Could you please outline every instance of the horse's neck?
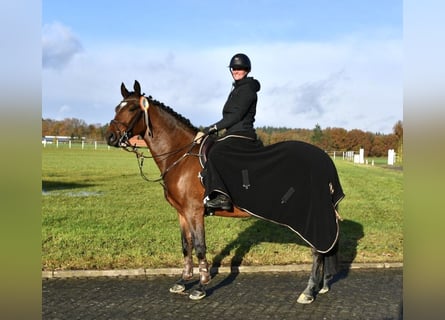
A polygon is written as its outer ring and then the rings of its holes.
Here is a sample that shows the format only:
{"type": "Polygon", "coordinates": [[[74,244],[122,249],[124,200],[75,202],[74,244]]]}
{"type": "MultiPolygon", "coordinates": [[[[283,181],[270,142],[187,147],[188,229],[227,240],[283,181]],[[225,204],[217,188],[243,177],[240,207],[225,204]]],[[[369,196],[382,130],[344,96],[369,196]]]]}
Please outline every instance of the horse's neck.
{"type": "Polygon", "coordinates": [[[170,115],[165,112],[158,110],[150,114],[150,120],[152,124],[151,130],[152,136],[148,136],[148,132],[144,135],[144,139],[157,165],[162,172],[187,152],[189,151],[189,146],[192,142],[194,137],[193,132],[175,119],[170,115]]]}

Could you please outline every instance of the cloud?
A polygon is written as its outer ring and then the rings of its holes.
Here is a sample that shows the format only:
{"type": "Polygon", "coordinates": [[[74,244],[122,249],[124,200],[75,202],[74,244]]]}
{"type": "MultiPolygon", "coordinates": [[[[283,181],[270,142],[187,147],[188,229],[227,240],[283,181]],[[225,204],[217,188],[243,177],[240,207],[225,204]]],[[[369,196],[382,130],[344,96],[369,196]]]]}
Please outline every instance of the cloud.
{"type": "Polygon", "coordinates": [[[73,58],[77,54],[82,51],[82,46],[80,41],[74,33],[69,28],[57,22],[43,26],[42,45],[42,62],[43,68],[49,68],[60,69],[66,66],[73,58]]]}
{"type": "Polygon", "coordinates": [[[71,111],[71,110],[70,106],[66,105],[62,105],[59,109],[59,114],[63,116],[71,111]]]}
{"type": "Polygon", "coordinates": [[[121,43],[90,44],[88,51],[67,63],[62,70],[43,69],[43,113],[51,118],[62,104],[71,106],[71,116],[84,120],[88,123],[107,123],[112,117],[114,108],[121,99],[119,87],[122,81],[131,89],[136,78],[141,84],[143,92],[168,105],[191,120],[196,125],[207,125],[221,118],[221,109],[230,90],[232,80],[227,67],[231,55],[240,51],[248,54],[253,64],[252,76],[260,80],[262,86],[257,107],[257,126],[283,126],[297,128],[312,128],[318,123],[322,128],[329,127],[357,128],[367,131],[389,133],[396,121],[402,119],[402,41],[396,38],[370,39],[366,37],[357,37],[331,42],[299,42],[258,44],[236,47],[195,48],[191,50],[172,50],[151,45],[125,45],[121,43]]]}
{"type": "Polygon", "coordinates": [[[289,95],[289,112],[297,115],[300,114],[304,114],[312,118],[319,117],[325,113],[329,105],[338,100],[337,94],[335,91],[335,85],[342,80],[342,72],[337,72],[330,75],[326,78],[312,81],[303,82],[302,84],[289,85],[273,88],[267,92],[276,95],[289,95]]]}
{"type": "Polygon", "coordinates": [[[259,77],[262,81],[263,89],[258,105],[257,125],[267,125],[303,128],[313,128],[317,123],[324,127],[342,127],[348,129],[358,128],[365,131],[389,133],[397,120],[401,120],[403,112],[402,45],[401,39],[390,37],[352,37],[323,42],[304,42],[286,43],[271,45],[266,48],[257,48],[261,54],[257,60],[259,77]]]}

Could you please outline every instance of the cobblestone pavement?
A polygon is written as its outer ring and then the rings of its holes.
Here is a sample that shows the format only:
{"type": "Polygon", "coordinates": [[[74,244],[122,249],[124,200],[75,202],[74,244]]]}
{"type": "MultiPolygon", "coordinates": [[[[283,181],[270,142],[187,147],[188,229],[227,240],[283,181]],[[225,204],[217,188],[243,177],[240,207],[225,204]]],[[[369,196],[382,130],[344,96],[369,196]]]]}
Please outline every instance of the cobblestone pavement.
{"type": "MultiPolygon", "coordinates": [[[[305,287],[309,276],[309,272],[248,273],[216,274],[207,287],[207,297],[198,301],[190,300],[186,294],[171,294],[168,289],[178,279],[171,276],[102,277],[86,278],[62,278],[42,279],[43,302],[42,311],[42,319],[206,319],[235,319],[277,319],[281,320],[290,319],[369,319],[376,320],[403,319],[402,296],[403,268],[390,268],[388,269],[355,269],[341,272],[333,281],[330,292],[317,296],[315,301],[309,305],[301,305],[296,302],[298,296],[305,287]]],[[[187,289],[197,283],[195,280],[187,289]]]]}

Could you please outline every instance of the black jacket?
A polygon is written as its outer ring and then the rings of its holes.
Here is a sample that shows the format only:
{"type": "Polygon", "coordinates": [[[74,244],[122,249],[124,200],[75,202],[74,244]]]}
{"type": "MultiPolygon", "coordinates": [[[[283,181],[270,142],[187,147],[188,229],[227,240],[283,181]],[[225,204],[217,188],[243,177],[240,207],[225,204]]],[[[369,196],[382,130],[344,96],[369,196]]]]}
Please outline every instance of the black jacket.
{"type": "Polygon", "coordinates": [[[257,97],[257,93],[260,89],[260,82],[252,77],[247,77],[234,82],[232,90],[223,108],[222,114],[223,118],[211,126],[210,127],[216,126],[217,130],[227,129],[227,134],[238,132],[237,133],[247,132],[246,133],[255,133],[254,124],[256,112],[257,97]]]}

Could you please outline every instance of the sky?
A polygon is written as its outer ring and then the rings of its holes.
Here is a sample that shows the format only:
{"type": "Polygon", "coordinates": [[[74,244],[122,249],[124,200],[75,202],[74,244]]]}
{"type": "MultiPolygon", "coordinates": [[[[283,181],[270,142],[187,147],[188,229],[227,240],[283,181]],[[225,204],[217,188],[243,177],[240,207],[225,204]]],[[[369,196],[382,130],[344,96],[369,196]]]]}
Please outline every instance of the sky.
{"type": "Polygon", "coordinates": [[[313,129],[316,125],[333,128],[358,129],[375,133],[392,133],[395,123],[403,118],[403,1],[399,0],[306,0],[226,0],[222,1],[186,0],[154,1],[130,0],[119,2],[78,0],[74,1],[42,0],[42,117],[56,120],[75,118],[83,120],[88,124],[107,124],[114,116],[114,108],[121,101],[120,86],[122,82],[131,90],[135,79],[141,83],[142,91],[169,106],[190,120],[196,126],[207,126],[219,120],[223,106],[232,86],[232,79],[228,67],[231,56],[240,52],[247,54],[252,62],[252,76],[261,82],[255,126],[265,126],[313,129]]]}

